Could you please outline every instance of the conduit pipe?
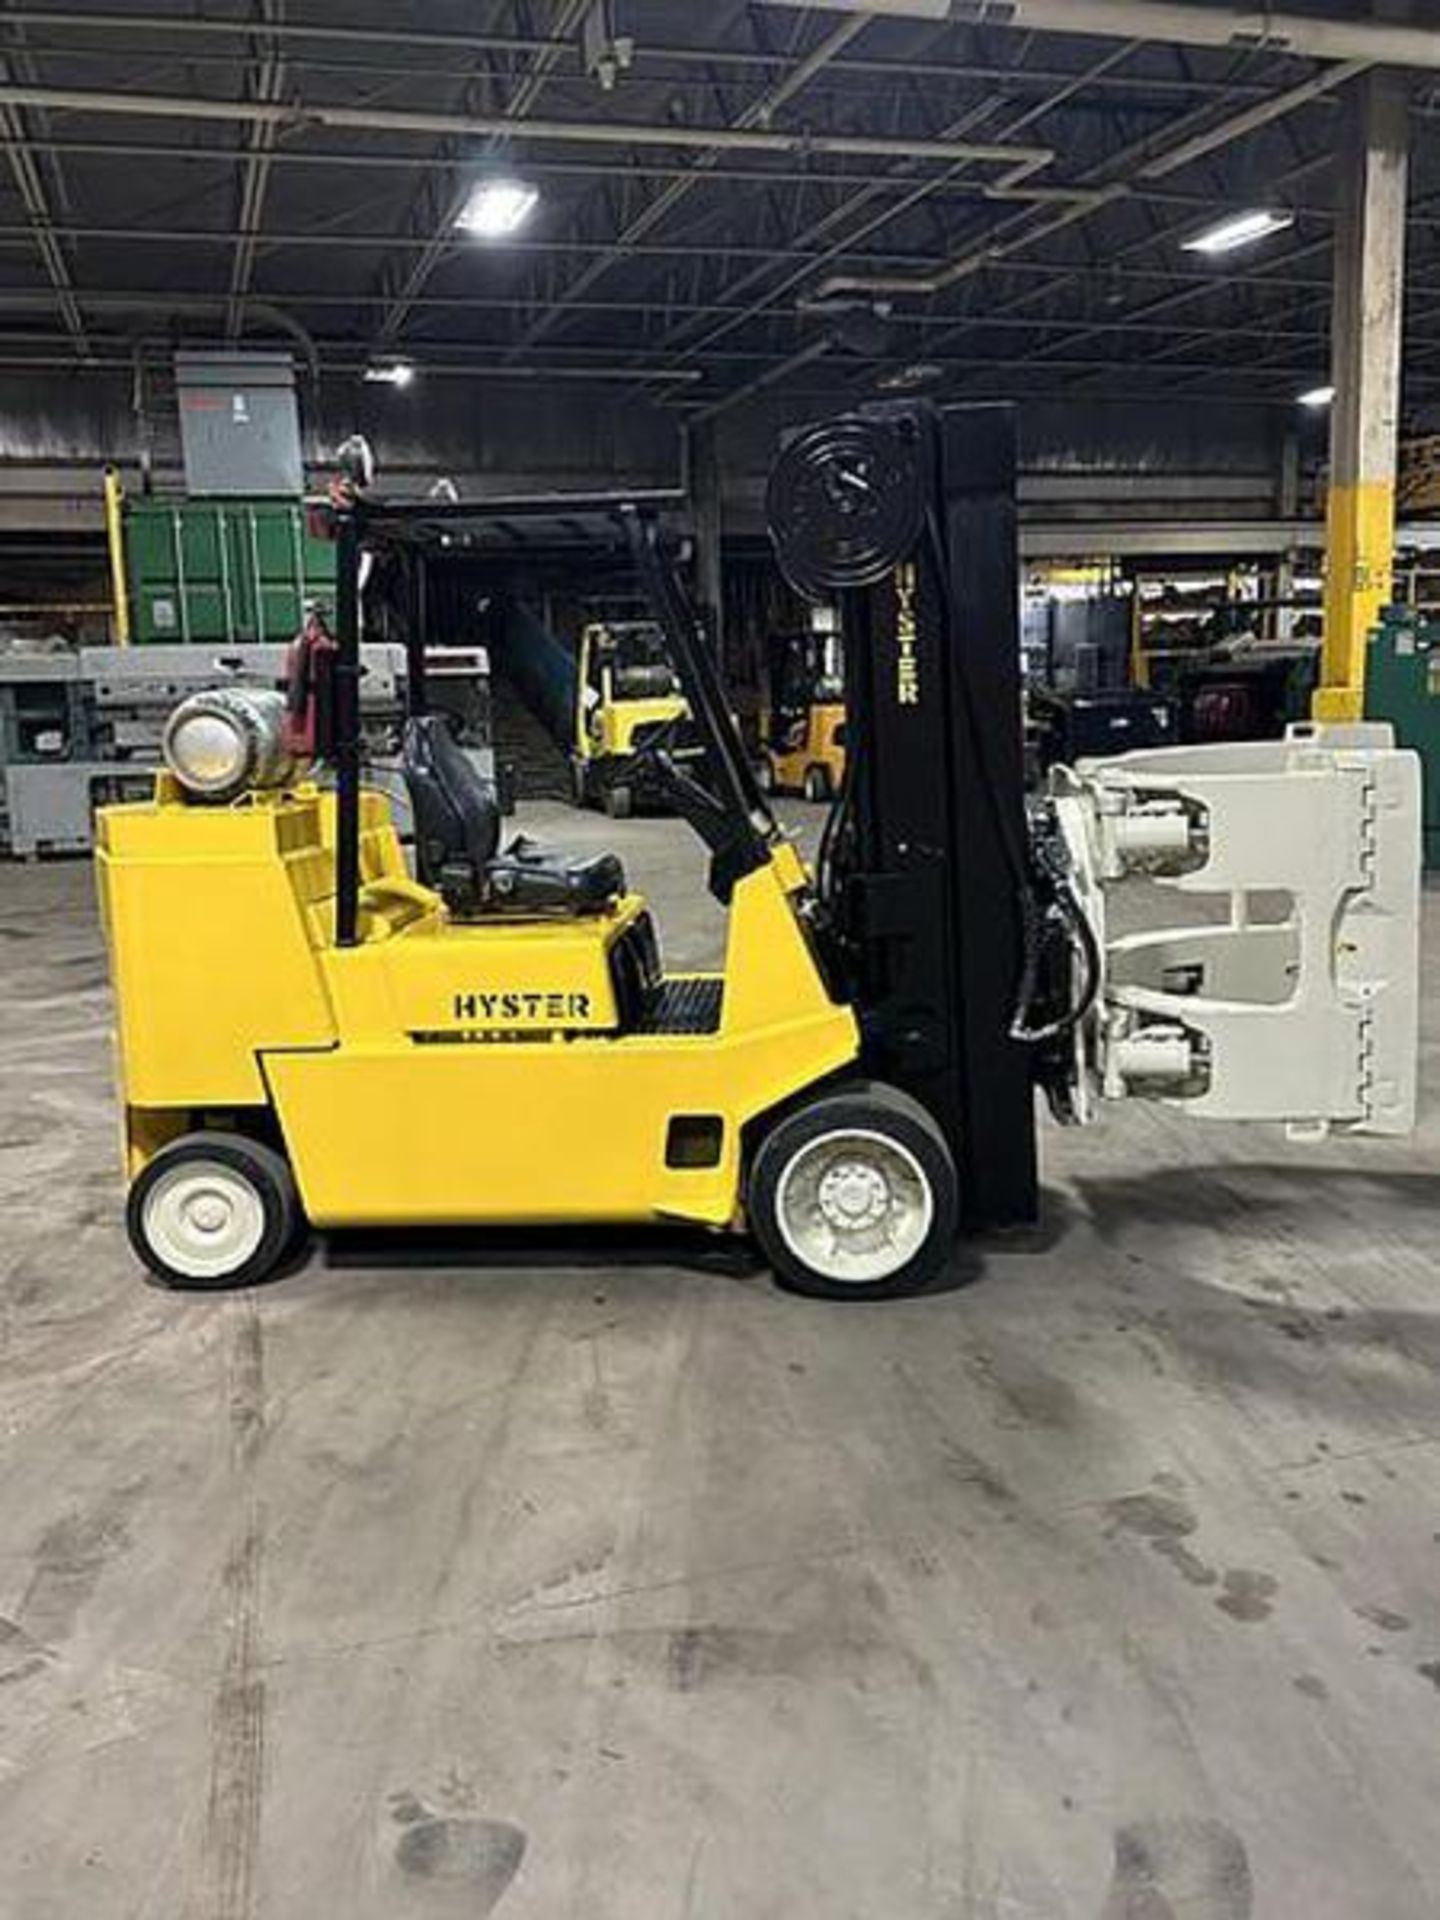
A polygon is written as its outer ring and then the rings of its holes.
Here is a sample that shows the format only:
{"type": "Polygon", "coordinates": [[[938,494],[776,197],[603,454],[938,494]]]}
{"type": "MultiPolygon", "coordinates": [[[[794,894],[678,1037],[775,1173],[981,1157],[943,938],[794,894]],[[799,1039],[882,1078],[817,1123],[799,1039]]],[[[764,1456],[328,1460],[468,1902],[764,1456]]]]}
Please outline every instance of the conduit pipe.
{"type": "MultiPolygon", "coordinates": [[[[822,300],[838,297],[926,297],[941,293],[971,275],[1089,216],[1133,191],[1132,181],[1122,180],[1079,190],[1076,204],[1052,218],[1017,228],[1013,222],[940,268],[921,275],[832,275],[817,287],[814,298],[822,300]]],[[[1133,184],[1153,183],[1340,87],[1368,69],[1359,61],[1326,68],[1301,84],[1254,105],[1141,164],[1133,175],[1133,184]]]]}
{"type": "Polygon", "coordinates": [[[696,125],[555,120],[530,116],[521,122],[502,116],[219,99],[195,96],[5,85],[0,86],[0,104],[22,109],[245,124],[268,123],[291,135],[325,128],[379,134],[550,141],[588,145],[658,147],[793,155],[797,153],[927,161],[945,165],[963,162],[996,164],[1008,170],[994,185],[1012,187],[1055,159],[1053,148],[918,137],[853,135],[806,129],[792,131],[696,125]]]}
{"type": "Polygon", "coordinates": [[[1434,70],[1440,68],[1440,35],[1434,28],[1414,27],[1372,19],[1325,19],[1286,13],[1266,7],[1205,7],[1164,0],[767,0],[773,6],[818,6],[830,11],[859,12],[873,16],[990,24],[1037,32],[1175,43],[1187,46],[1263,50],[1321,60],[1351,61],[1434,70]]]}

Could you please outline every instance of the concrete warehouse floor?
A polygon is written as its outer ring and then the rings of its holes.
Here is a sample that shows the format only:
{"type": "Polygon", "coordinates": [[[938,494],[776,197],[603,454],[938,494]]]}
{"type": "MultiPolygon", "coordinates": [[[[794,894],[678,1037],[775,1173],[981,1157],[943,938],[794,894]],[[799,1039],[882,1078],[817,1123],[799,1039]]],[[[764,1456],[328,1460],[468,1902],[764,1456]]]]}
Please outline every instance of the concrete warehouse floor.
{"type": "MultiPolygon", "coordinates": [[[[910,1303],[844,1308],[789,1298],[741,1256],[677,1236],[339,1243],[278,1284],[243,1297],[174,1296],[144,1285],[125,1247],[108,1072],[107,991],[86,866],[55,864],[0,872],[0,1152],[5,1314],[0,1400],[0,1908],[10,1920],[410,1920],[975,1920],[1432,1920],[1440,1906],[1440,1194],[1434,1097],[1414,1142],[1288,1147],[1274,1132],[1198,1126],[1138,1108],[1083,1136],[1045,1129],[1049,1227],[1038,1245],[985,1250],[973,1286],[910,1303]]],[[[580,845],[614,838],[657,903],[674,961],[705,960],[720,932],[684,828],[539,809],[525,824],[580,845]]],[[[1431,974],[1425,1020],[1432,1095],[1440,988],[1431,974]]]]}

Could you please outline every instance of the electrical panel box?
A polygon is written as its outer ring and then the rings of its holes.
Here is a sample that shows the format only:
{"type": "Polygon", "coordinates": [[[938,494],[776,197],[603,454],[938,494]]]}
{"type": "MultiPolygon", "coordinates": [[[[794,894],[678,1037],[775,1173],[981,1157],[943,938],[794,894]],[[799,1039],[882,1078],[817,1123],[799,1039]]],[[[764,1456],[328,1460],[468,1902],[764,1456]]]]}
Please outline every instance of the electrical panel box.
{"type": "Polygon", "coordinates": [[[286,353],[177,353],[175,367],[183,462],[187,492],[193,495],[276,496],[299,497],[303,490],[303,467],[297,398],[292,360],[286,353]]]}

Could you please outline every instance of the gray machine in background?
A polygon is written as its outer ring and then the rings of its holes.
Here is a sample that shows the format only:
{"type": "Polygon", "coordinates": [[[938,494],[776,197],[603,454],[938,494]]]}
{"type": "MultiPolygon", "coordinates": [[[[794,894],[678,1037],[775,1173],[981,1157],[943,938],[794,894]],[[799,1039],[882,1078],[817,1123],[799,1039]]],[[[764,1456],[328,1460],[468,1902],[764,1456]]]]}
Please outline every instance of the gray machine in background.
{"type": "MultiPolygon", "coordinates": [[[[282,685],[288,647],[271,644],[219,648],[180,645],[0,653],[0,854],[19,857],[90,850],[93,808],[120,800],[149,798],[166,717],[188,695],[224,684],[282,685]]],[[[405,705],[405,649],[398,644],[364,646],[361,706],[367,752],[377,781],[398,796],[403,783],[388,777],[397,762],[405,705]]],[[[495,777],[490,722],[488,658],[483,648],[436,648],[426,658],[465,746],[488,777],[495,777]]]]}

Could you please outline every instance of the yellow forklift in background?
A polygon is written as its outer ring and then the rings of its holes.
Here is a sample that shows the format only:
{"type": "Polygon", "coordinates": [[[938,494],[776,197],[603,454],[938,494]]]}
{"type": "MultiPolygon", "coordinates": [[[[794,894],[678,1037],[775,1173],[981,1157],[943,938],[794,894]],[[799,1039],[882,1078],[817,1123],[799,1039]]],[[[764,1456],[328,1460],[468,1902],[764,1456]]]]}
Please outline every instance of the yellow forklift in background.
{"type": "Polygon", "coordinates": [[[829,803],[840,791],[845,775],[846,711],[838,634],[833,631],[833,610],[815,609],[816,625],[806,632],[770,635],[766,649],[767,698],[760,717],[761,753],[756,772],[763,791],[770,794],[798,794],[815,803],[829,803]]]}
{"type": "Polygon", "coordinates": [[[610,818],[626,819],[637,806],[662,807],[667,799],[654,775],[653,749],[659,744],[678,761],[697,758],[699,750],[690,721],[690,710],[658,624],[650,620],[588,623],[581,633],[577,659],[575,731],[571,754],[572,793],[577,806],[600,806],[610,818]]]}

